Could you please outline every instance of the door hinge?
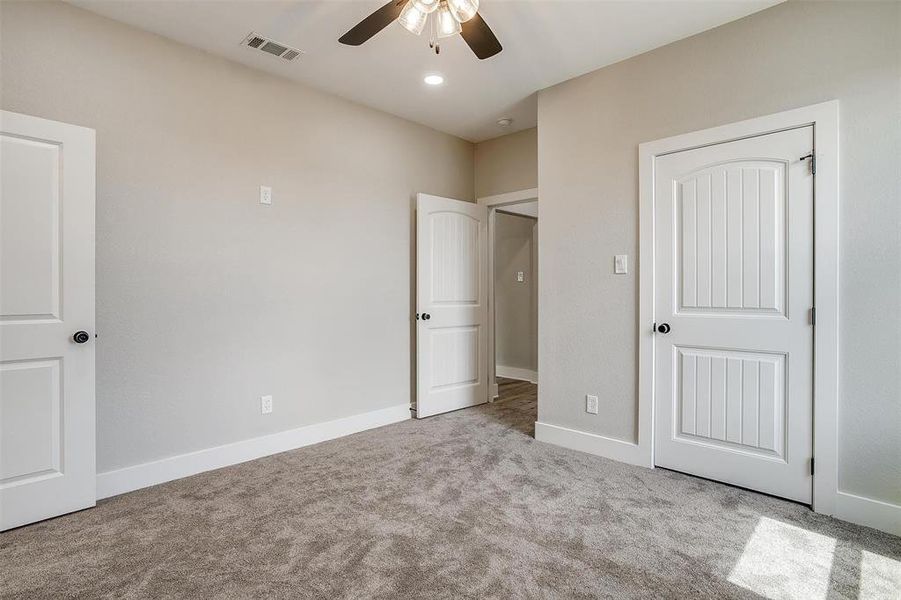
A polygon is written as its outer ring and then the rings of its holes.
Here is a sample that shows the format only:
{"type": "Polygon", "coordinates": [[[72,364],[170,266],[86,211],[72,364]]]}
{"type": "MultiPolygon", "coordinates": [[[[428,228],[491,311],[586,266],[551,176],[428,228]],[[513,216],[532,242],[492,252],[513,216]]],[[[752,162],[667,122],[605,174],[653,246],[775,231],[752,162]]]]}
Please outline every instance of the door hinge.
{"type": "Polygon", "coordinates": [[[810,474],[813,475],[815,474],[815,458],[811,456],[810,461],[810,474]]]}
{"type": "Polygon", "coordinates": [[[802,160],[810,159],[810,171],[812,175],[816,175],[816,155],[812,152],[807,155],[800,158],[799,160],[804,161],[802,160]]]}
{"type": "Polygon", "coordinates": [[[809,310],[809,317],[811,327],[816,325],[816,308],[812,306],[809,310]]]}

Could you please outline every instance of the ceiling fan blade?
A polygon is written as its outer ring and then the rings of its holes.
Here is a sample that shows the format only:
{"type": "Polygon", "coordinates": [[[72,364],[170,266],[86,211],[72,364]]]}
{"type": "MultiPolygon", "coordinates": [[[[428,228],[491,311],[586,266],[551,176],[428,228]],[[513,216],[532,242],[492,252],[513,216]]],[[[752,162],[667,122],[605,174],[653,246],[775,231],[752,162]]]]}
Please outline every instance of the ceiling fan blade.
{"type": "Polygon", "coordinates": [[[359,46],[371,38],[399,17],[406,0],[392,0],[371,14],[338,39],[340,43],[353,46],[359,46]]]}
{"type": "Polygon", "coordinates": [[[478,58],[482,60],[489,58],[499,53],[503,48],[498,40],[488,25],[478,12],[474,17],[468,21],[462,24],[462,29],[461,34],[463,38],[478,58]]]}

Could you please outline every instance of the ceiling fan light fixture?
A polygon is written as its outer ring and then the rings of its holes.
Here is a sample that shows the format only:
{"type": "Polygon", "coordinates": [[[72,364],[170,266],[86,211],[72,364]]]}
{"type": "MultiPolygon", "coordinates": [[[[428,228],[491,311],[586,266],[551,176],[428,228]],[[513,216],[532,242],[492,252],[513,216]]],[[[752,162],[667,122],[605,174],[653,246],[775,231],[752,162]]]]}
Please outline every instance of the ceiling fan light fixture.
{"type": "Polygon", "coordinates": [[[420,35],[426,23],[428,14],[420,10],[417,7],[415,2],[412,0],[406,4],[398,18],[399,23],[407,30],[416,35],[420,35]]]}
{"type": "Polygon", "coordinates": [[[453,15],[446,1],[442,1],[438,9],[437,16],[437,37],[442,38],[451,36],[459,33],[463,30],[460,23],[453,15]]]}
{"type": "Polygon", "coordinates": [[[428,25],[428,46],[437,55],[440,51],[439,39],[461,33],[462,39],[479,60],[485,60],[498,54],[504,49],[489,26],[478,12],[480,0],[388,0],[385,4],[358,23],[338,39],[339,43],[350,46],[360,46],[394,22],[399,20],[405,29],[419,37],[428,25]],[[460,25],[465,22],[466,28],[460,25]]]}
{"type": "Polygon", "coordinates": [[[434,12],[439,6],[441,0],[411,0],[411,3],[421,12],[427,14],[434,12]]]}
{"type": "Polygon", "coordinates": [[[479,0],[447,0],[447,3],[455,19],[460,23],[466,22],[473,18],[477,12],[479,7],[479,0]]]}

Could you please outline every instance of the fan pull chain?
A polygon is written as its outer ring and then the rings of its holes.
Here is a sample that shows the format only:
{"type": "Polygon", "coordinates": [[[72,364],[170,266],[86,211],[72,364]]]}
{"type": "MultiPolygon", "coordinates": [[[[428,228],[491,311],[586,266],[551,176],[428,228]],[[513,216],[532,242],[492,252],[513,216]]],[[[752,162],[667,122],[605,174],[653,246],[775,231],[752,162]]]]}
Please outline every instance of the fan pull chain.
{"type": "Polygon", "coordinates": [[[436,55],[440,53],[440,47],[437,41],[437,17],[433,14],[428,15],[429,39],[429,47],[435,50],[436,55]]]}

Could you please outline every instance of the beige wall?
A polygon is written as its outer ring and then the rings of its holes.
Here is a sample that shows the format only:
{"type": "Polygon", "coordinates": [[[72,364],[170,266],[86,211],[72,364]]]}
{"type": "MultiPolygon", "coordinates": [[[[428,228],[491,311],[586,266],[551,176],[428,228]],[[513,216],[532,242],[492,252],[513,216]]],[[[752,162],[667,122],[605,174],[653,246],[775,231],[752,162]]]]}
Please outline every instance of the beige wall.
{"type": "Polygon", "coordinates": [[[533,218],[497,212],[495,219],[495,352],[497,365],[532,371],[537,371],[537,276],[535,247],[537,220],[533,218]],[[524,282],[517,281],[517,272],[523,272],[524,282]]]}
{"type": "Polygon", "coordinates": [[[475,147],[475,197],[482,197],[537,187],[538,168],[537,161],[537,128],[533,128],[478,143],[475,147]]]}
{"type": "Polygon", "coordinates": [[[541,206],[540,287],[540,421],[630,441],[636,438],[638,270],[625,277],[612,274],[613,254],[626,253],[638,262],[637,147],[639,143],[836,98],[840,101],[841,181],[839,488],[853,494],[896,503],[901,500],[901,287],[901,3],[789,2],[721,27],[594,72],[539,93],[539,172],[541,206]],[[589,415],[584,412],[584,394],[600,394],[600,415],[589,415]]]}
{"type": "Polygon", "coordinates": [[[226,61],[64,4],[2,2],[2,108],[97,129],[97,332],[98,467],[100,471],[410,402],[411,222],[413,196],[416,191],[473,200],[473,147],[470,143],[226,61]],[[258,204],[259,185],[272,185],[274,202],[270,208],[258,204]],[[258,397],[273,394],[274,413],[262,417],[258,397]]]}

